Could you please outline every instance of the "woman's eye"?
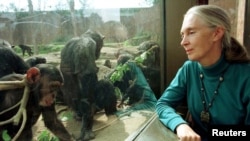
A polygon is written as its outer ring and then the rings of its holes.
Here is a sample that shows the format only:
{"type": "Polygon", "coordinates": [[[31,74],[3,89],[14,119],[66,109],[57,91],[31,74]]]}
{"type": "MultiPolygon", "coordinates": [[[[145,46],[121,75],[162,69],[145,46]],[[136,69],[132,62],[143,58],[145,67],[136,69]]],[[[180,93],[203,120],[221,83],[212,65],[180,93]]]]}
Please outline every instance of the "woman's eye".
{"type": "Polygon", "coordinates": [[[189,34],[190,35],[194,34],[195,32],[194,31],[190,31],[189,34]]]}

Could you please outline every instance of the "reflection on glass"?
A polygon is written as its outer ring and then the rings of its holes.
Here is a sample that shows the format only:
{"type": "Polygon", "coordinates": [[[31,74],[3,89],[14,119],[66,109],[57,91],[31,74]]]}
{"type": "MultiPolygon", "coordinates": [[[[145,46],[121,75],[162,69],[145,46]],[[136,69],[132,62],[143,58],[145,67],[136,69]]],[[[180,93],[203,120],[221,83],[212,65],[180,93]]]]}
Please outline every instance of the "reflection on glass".
{"type": "MultiPolygon", "coordinates": [[[[141,78],[135,74],[129,74],[134,76],[126,79],[126,83],[122,83],[123,88],[116,85],[116,90],[118,105],[124,95],[132,85],[136,90],[132,91],[129,98],[124,100],[123,106],[120,104],[118,108],[119,113],[128,107],[132,107],[137,103],[147,102],[144,95],[146,85],[151,90],[154,98],[159,98],[160,94],[160,48],[162,45],[163,25],[162,0],[72,0],[9,0],[0,2],[0,38],[7,40],[13,47],[14,51],[26,60],[35,57],[41,57],[46,58],[46,62],[55,65],[60,66],[60,57],[61,50],[70,39],[74,37],[80,36],[89,29],[96,30],[105,36],[104,43],[100,56],[95,62],[98,67],[98,80],[107,78],[113,81],[117,81],[117,77],[122,77],[124,70],[129,69],[129,66],[119,64],[119,61],[126,61],[133,62],[140,70],[145,80],[142,85],[137,87],[135,82],[141,78]],[[132,98],[137,96],[135,101],[126,105],[132,98]]],[[[150,119],[154,110],[140,108],[129,113],[123,112],[122,116],[116,113],[114,116],[106,117],[103,112],[98,112],[95,116],[95,123],[93,129],[97,135],[95,140],[101,140],[106,137],[108,141],[108,137],[114,139],[124,140],[132,133],[138,129],[150,119]],[[110,132],[114,132],[114,137],[110,136],[110,132]]],[[[80,133],[80,122],[74,119],[68,108],[62,112],[58,113],[60,118],[69,131],[77,137],[80,133]]],[[[34,138],[38,137],[45,128],[38,123],[34,126],[34,138]]],[[[59,93],[58,102],[63,99],[59,93]]],[[[57,108],[65,107],[58,103],[57,108]]],[[[125,81],[123,77],[120,81],[125,81]]]]}

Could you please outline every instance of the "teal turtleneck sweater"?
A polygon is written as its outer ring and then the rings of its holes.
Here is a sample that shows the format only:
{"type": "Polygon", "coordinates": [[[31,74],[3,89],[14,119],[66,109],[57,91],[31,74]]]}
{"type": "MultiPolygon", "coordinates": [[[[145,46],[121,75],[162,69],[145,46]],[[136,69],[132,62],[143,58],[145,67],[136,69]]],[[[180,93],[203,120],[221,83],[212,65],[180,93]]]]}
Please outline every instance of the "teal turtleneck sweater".
{"type": "Polygon", "coordinates": [[[218,95],[216,96],[214,101],[209,109],[210,117],[210,124],[213,125],[240,125],[238,124],[250,125],[250,65],[242,63],[241,64],[231,63],[229,64],[222,56],[219,61],[215,64],[209,67],[203,67],[197,62],[190,61],[186,61],[182,67],[178,71],[175,77],[172,81],[169,86],[158,100],[156,106],[156,111],[158,114],[159,118],[162,123],[173,131],[175,130],[178,125],[183,123],[187,123],[180,115],[176,113],[175,108],[180,104],[187,100],[188,108],[192,116],[193,120],[200,131],[202,131],[206,133],[207,129],[202,123],[200,119],[200,114],[204,107],[202,103],[202,98],[200,74],[201,72],[204,76],[203,81],[206,93],[205,94],[205,99],[206,103],[210,103],[213,96],[216,88],[219,82],[219,78],[225,70],[224,79],[221,83],[218,89],[218,95]]]}

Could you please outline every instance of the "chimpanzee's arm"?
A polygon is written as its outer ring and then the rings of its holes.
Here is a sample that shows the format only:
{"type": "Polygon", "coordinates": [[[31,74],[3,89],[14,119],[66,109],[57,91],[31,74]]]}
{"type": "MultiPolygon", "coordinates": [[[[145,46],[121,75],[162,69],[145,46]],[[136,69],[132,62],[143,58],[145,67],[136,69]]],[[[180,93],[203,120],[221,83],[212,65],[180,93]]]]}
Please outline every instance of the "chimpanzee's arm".
{"type": "Polygon", "coordinates": [[[55,110],[55,106],[53,105],[48,107],[43,107],[42,110],[42,114],[44,121],[46,127],[56,136],[61,140],[59,141],[72,141],[72,137],[71,136],[62,123],[57,117],[57,114],[55,110]]]}

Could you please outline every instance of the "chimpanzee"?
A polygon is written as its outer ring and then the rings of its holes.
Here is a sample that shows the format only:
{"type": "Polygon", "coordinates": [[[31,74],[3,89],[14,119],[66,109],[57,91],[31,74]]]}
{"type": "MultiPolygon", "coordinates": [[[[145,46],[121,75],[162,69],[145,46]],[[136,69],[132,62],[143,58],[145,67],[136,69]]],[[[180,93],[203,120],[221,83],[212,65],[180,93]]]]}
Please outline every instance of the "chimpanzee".
{"type": "Polygon", "coordinates": [[[93,30],[88,30],[83,34],[79,37],[72,38],[65,46],[61,51],[61,57],[60,68],[64,78],[64,84],[62,88],[64,98],[66,102],[75,112],[77,117],[81,117],[82,121],[82,125],[81,134],[78,140],[87,140],[95,138],[95,136],[92,130],[93,124],[94,110],[95,106],[94,105],[95,97],[94,93],[96,85],[98,81],[97,72],[98,74],[98,68],[96,65],[95,61],[99,58],[101,49],[103,45],[104,36],[97,32],[93,30]]]}
{"type": "Polygon", "coordinates": [[[111,62],[108,58],[107,61],[106,59],[103,65],[109,68],[112,68],[111,62]]]}
{"type": "Polygon", "coordinates": [[[140,44],[137,49],[138,49],[139,53],[135,53],[133,54],[127,51],[123,50],[119,50],[115,55],[117,58],[117,64],[124,63],[128,61],[129,60],[135,60],[136,58],[142,56],[140,57],[144,59],[143,60],[139,66],[141,69],[146,78],[147,82],[148,80],[149,85],[155,94],[157,99],[159,98],[161,94],[160,75],[160,48],[159,44],[153,41],[149,40],[150,41],[145,41],[140,44]]]}
{"type": "Polygon", "coordinates": [[[27,59],[26,60],[25,62],[30,66],[28,67],[32,67],[38,64],[42,64],[47,62],[46,58],[37,56],[36,57],[32,57],[27,59]]]}
{"type": "MultiPolygon", "coordinates": [[[[123,105],[125,100],[128,100],[128,103],[127,103],[130,107],[124,110],[120,111],[116,113],[118,116],[122,115],[126,113],[130,113],[131,111],[138,110],[146,109],[150,110],[154,110],[157,100],[154,93],[150,87],[143,73],[140,68],[134,61],[130,60],[129,60],[123,64],[119,64],[121,65],[125,65],[129,68],[125,71],[124,71],[122,79],[118,81],[118,80],[113,83],[115,87],[118,87],[123,95],[121,102],[118,106],[119,106],[123,105]]],[[[109,73],[108,78],[111,78],[114,72],[110,74],[109,73]]]]}
{"type": "MultiPolygon", "coordinates": [[[[26,51],[30,57],[31,56],[35,53],[32,52],[32,48],[28,45],[21,44],[17,45],[20,47],[22,51],[22,54],[24,57],[25,53],[26,51]]],[[[13,49],[15,46],[12,46],[13,49]]]]}
{"type": "Polygon", "coordinates": [[[106,78],[102,79],[101,79],[97,82],[94,93],[95,97],[94,103],[95,105],[95,110],[93,111],[97,112],[100,111],[104,109],[106,115],[110,115],[114,114],[117,110],[117,99],[115,91],[115,87],[114,86],[111,82],[111,81],[106,78]]]}
{"type": "Polygon", "coordinates": [[[128,100],[127,105],[133,106],[135,104],[139,102],[143,99],[143,87],[137,84],[135,84],[136,79],[134,80],[129,80],[129,87],[127,88],[126,89],[124,93],[123,94],[120,104],[117,106],[120,106],[124,104],[124,101],[128,100]]]}
{"type": "Polygon", "coordinates": [[[10,46],[10,45],[7,41],[3,41],[5,42],[0,43],[0,76],[1,77],[8,74],[13,73],[18,73],[23,74],[27,71],[29,67],[22,58],[15,53],[10,46]]]}
{"type": "MultiPolygon", "coordinates": [[[[73,140],[68,132],[64,126],[58,118],[55,109],[55,105],[54,100],[57,92],[63,83],[63,78],[59,70],[55,66],[48,64],[39,64],[32,68],[28,70],[26,75],[18,74],[13,74],[7,75],[1,78],[0,77],[0,81],[19,81],[23,80],[26,76],[29,84],[30,90],[28,101],[26,107],[27,115],[27,119],[24,128],[21,133],[17,140],[20,141],[32,141],[32,127],[36,122],[41,114],[42,114],[45,125],[50,131],[62,141],[68,141],[73,140]]],[[[9,119],[14,115],[15,115],[19,107],[16,107],[10,110],[6,111],[6,109],[12,107],[18,103],[21,99],[23,94],[23,88],[16,88],[18,89],[4,90],[0,91],[0,100],[1,98],[0,109],[1,113],[0,118],[0,122],[5,121],[9,119]]],[[[21,122],[16,126],[11,123],[5,124],[0,127],[0,135],[5,129],[7,132],[11,137],[15,136],[20,128],[21,122]]]]}
{"type": "Polygon", "coordinates": [[[161,80],[160,73],[160,48],[159,44],[153,41],[149,40],[150,41],[145,41],[141,43],[137,49],[138,49],[142,56],[143,54],[145,59],[140,67],[146,78],[151,88],[154,92],[156,96],[157,100],[161,95],[161,89],[160,84],[161,80]]]}

